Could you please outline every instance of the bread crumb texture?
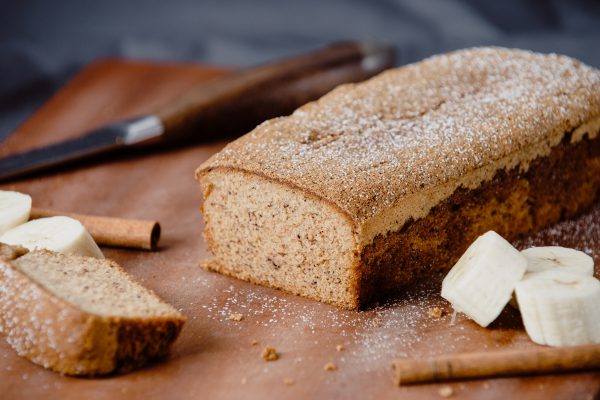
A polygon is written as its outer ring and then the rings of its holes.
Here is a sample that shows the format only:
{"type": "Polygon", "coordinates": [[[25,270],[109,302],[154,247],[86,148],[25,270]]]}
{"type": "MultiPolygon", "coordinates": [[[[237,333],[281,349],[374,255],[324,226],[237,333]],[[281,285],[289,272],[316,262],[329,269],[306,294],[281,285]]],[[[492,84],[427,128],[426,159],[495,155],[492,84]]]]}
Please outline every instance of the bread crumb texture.
{"type": "Polygon", "coordinates": [[[172,306],[162,301],[153,293],[132,280],[126,272],[114,262],[90,257],[74,257],[46,251],[36,251],[19,258],[13,262],[17,268],[58,297],[73,304],[90,313],[107,316],[116,315],[123,317],[148,317],[174,315],[180,314],[172,306]]]}
{"type": "Polygon", "coordinates": [[[287,378],[284,378],[284,384],[288,386],[294,385],[295,383],[295,379],[289,377],[285,377],[287,378]]]}
{"type": "Polygon", "coordinates": [[[256,176],[247,174],[229,174],[216,172],[209,177],[215,186],[202,206],[206,223],[205,236],[211,250],[215,255],[216,260],[205,265],[209,269],[267,286],[283,287],[290,292],[316,298],[328,297],[333,304],[345,305],[352,301],[354,240],[351,227],[340,213],[320,201],[299,196],[291,189],[256,176]]]}
{"type": "Polygon", "coordinates": [[[337,370],[337,366],[332,362],[329,362],[325,364],[323,368],[326,371],[335,371],[337,370]]]}
{"type": "Polygon", "coordinates": [[[433,318],[439,318],[443,316],[443,310],[439,307],[433,307],[428,310],[428,315],[433,318]]]}
{"type": "Polygon", "coordinates": [[[261,357],[266,361],[274,361],[278,359],[279,359],[279,355],[274,347],[266,346],[263,350],[261,354],[261,357]]]}
{"type": "Polygon", "coordinates": [[[243,320],[244,316],[242,314],[238,313],[234,313],[229,315],[229,320],[238,322],[243,320]]]}

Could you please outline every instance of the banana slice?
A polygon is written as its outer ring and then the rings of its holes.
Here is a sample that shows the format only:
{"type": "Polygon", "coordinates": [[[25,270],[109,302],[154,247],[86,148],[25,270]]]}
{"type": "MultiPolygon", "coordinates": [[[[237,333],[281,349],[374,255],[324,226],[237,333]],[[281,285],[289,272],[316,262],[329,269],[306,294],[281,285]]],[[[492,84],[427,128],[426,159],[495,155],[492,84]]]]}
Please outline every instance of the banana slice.
{"type": "Polygon", "coordinates": [[[516,295],[525,328],[532,341],[539,344],[554,346],[567,346],[600,343],[600,281],[592,277],[560,270],[549,270],[543,272],[528,274],[516,287],[516,295]]]}
{"type": "Polygon", "coordinates": [[[493,231],[489,231],[475,240],[446,276],[442,284],[442,291],[441,295],[451,303],[455,310],[462,312],[481,326],[485,327],[495,320],[509,301],[516,284],[524,275],[527,264],[525,256],[499,235],[493,231]]]}
{"type": "MultiPolygon", "coordinates": [[[[526,275],[551,270],[558,270],[575,273],[585,276],[593,276],[594,270],[594,260],[588,255],[583,252],[573,249],[556,246],[549,246],[545,247],[534,247],[526,249],[521,252],[526,258],[528,262],[526,275]]],[[[520,309],[514,293],[509,304],[515,308],[520,309]]]]}
{"type": "Polygon", "coordinates": [[[30,196],[22,193],[11,191],[0,191],[0,235],[9,230],[28,221],[31,209],[32,200],[30,196]]]}
{"type": "Polygon", "coordinates": [[[79,221],[68,217],[60,216],[52,217],[33,220],[9,230],[0,237],[0,242],[12,245],[20,245],[30,250],[39,249],[46,249],[61,253],[104,258],[103,254],[91,236],[79,221]]]}
{"type": "Polygon", "coordinates": [[[579,274],[587,276],[593,276],[594,270],[594,261],[590,256],[583,252],[573,249],[556,246],[550,246],[546,247],[533,247],[522,251],[522,253],[528,260],[527,273],[535,273],[555,269],[579,274]]]}

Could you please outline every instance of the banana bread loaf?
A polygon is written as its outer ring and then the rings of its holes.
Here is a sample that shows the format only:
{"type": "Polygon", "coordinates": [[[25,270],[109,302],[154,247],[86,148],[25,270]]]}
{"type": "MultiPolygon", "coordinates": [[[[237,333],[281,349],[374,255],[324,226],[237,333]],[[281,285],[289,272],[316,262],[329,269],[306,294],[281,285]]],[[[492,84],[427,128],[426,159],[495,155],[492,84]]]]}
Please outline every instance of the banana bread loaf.
{"type": "Polygon", "coordinates": [[[600,179],[600,72],[568,57],[497,48],[476,48],[433,57],[415,64],[388,71],[363,83],[340,86],[319,100],[299,108],[292,115],[265,122],[203,163],[195,173],[204,191],[203,212],[207,242],[216,259],[207,265],[210,269],[248,281],[277,288],[346,308],[356,308],[397,291],[418,277],[449,268],[476,237],[490,229],[511,240],[580,212],[599,196],[600,179]]]}

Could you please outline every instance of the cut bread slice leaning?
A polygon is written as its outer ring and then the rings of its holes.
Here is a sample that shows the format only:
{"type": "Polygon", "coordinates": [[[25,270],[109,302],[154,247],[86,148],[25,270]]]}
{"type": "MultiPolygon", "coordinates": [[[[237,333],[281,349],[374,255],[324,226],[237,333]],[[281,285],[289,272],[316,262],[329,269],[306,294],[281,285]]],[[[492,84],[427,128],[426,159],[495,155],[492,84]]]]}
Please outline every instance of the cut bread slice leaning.
{"type": "Polygon", "coordinates": [[[141,366],[153,359],[166,355],[172,342],[176,339],[186,319],[178,311],[158,298],[155,294],[136,283],[116,264],[108,260],[55,253],[44,250],[30,252],[21,256],[19,251],[1,251],[7,257],[0,261],[0,329],[4,333],[9,344],[21,355],[42,366],[67,375],[95,375],[128,371],[141,366]]]}

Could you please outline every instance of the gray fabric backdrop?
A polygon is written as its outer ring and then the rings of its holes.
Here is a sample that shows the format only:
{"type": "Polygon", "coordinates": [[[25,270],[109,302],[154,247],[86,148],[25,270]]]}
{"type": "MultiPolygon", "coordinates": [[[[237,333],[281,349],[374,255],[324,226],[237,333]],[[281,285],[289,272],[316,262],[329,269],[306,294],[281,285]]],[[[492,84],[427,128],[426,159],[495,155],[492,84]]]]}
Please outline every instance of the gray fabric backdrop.
{"type": "Polygon", "coordinates": [[[211,1],[175,0],[0,0],[0,140],[9,133],[82,66],[96,58],[112,56],[136,59],[205,62],[226,65],[249,65],[313,48],[332,41],[350,39],[378,39],[387,41],[398,47],[400,64],[416,61],[432,54],[465,47],[490,44],[568,54],[600,68],[600,1],[584,0],[565,1],[501,0],[330,0],[287,1],[283,0],[237,0],[211,1]]]}

